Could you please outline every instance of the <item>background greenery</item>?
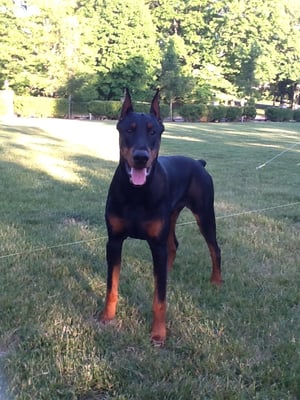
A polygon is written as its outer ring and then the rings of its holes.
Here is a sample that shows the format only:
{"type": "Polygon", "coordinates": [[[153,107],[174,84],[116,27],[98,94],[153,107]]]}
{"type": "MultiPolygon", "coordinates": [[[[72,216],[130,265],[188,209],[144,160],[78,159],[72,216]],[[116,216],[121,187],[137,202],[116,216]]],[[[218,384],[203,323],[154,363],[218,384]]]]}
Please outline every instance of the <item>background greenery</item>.
{"type": "Polygon", "coordinates": [[[205,104],[209,100],[250,96],[284,96],[291,98],[294,85],[300,78],[300,4],[298,0],[214,0],[154,0],[95,0],[76,1],[72,0],[56,1],[33,0],[23,1],[2,0],[0,8],[0,87],[7,79],[11,88],[19,95],[29,95],[55,97],[67,97],[71,94],[77,101],[104,100],[120,100],[125,86],[130,87],[136,100],[150,101],[154,87],[161,86],[164,98],[171,104],[175,100],[205,104]]]}
{"type": "Polygon", "coordinates": [[[115,323],[105,327],[98,326],[92,317],[103,307],[106,273],[105,251],[106,235],[103,216],[107,190],[118,159],[118,138],[114,122],[98,122],[59,120],[16,120],[2,125],[0,131],[0,211],[0,353],[7,356],[1,358],[10,390],[17,400],[76,399],[80,400],[179,399],[185,400],[218,399],[296,400],[300,398],[300,340],[299,155],[299,124],[286,123],[208,124],[166,124],[161,150],[161,154],[182,154],[205,159],[215,184],[218,236],[223,255],[224,286],[219,290],[209,285],[210,261],[208,251],[190,212],[183,212],[176,229],[180,244],[174,268],[169,277],[168,298],[168,340],[164,349],[153,349],[150,344],[151,309],[153,285],[151,254],[145,242],[131,240],[125,241],[118,313],[115,323]],[[288,148],[287,152],[262,168],[256,168],[288,148]]]}

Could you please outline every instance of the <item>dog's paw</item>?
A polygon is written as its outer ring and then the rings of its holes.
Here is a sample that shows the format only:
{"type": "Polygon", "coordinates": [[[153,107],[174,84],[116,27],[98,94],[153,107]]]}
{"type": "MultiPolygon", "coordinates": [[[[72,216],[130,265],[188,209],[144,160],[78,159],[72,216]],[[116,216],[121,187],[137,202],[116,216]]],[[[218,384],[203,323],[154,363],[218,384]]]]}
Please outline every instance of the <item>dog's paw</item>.
{"type": "Polygon", "coordinates": [[[222,276],[216,276],[218,277],[212,276],[210,279],[210,283],[215,286],[223,286],[221,285],[225,282],[224,281],[221,277],[222,276]]]}
{"type": "Polygon", "coordinates": [[[165,345],[166,338],[162,338],[162,337],[155,335],[157,336],[152,336],[151,339],[151,343],[153,347],[158,348],[163,348],[165,345]]]}

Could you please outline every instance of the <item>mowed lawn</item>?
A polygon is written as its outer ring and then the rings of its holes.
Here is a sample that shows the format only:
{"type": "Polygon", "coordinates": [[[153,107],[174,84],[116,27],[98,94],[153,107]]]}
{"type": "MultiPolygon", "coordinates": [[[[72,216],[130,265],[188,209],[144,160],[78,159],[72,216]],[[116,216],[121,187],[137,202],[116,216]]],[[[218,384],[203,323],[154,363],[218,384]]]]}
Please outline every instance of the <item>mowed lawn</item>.
{"type": "Polygon", "coordinates": [[[300,398],[300,127],[298,123],[193,124],[166,124],[160,154],[182,154],[207,160],[207,169],[214,177],[218,238],[223,253],[223,288],[210,287],[209,280],[211,264],[207,248],[188,209],[181,214],[176,231],[180,244],[168,286],[168,339],[164,349],[153,348],[150,343],[150,333],[153,284],[150,252],[145,242],[128,239],[124,247],[117,321],[105,327],[98,326],[93,317],[102,308],[105,292],[106,269],[105,254],[106,233],[103,214],[108,186],[118,160],[118,139],[114,122],[97,122],[17,119],[2,122],[0,129],[0,366],[10,391],[10,399],[68,399],[91,400],[168,399],[172,400],[209,399],[265,399],[295,400],[300,398]]]}

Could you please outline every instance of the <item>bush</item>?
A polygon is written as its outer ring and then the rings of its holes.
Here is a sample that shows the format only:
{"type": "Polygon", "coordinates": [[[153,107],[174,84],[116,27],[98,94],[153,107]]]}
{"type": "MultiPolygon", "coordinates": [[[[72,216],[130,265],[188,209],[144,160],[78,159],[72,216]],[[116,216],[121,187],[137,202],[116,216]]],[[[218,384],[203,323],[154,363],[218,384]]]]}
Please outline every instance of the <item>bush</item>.
{"type": "Polygon", "coordinates": [[[203,104],[185,104],[179,109],[179,113],[185,120],[190,121],[199,121],[201,117],[205,116],[206,110],[206,106],[203,104]]]}
{"type": "Polygon", "coordinates": [[[144,113],[149,113],[149,112],[151,105],[149,103],[141,102],[138,102],[134,103],[134,110],[135,112],[144,113]]]}
{"type": "Polygon", "coordinates": [[[270,107],[265,110],[265,115],[267,119],[274,122],[278,122],[289,121],[293,119],[293,115],[294,113],[292,109],[284,108],[270,107]]]}
{"type": "MultiPolygon", "coordinates": [[[[24,117],[45,117],[62,118],[68,116],[69,106],[68,99],[62,98],[32,97],[30,96],[14,96],[14,113],[19,116],[24,117]]],[[[89,113],[93,114],[96,117],[105,117],[109,119],[118,119],[121,107],[121,103],[118,101],[102,101],[94,100],[87,103],[85,102],[72,102],[72,106],[71,110],[73,114],[87,115],[89,113]]],[[[138,103],[134,105],[135,111],[140,112],[149,113],[150,104],[138,103]]],[[[169,115],[169,107],[162,103],[160,106],[162,119],[163,118],[169,115]]],[[[3,109],[0,101],[0,111],[3,109]]]]}
{"type": "Polygon", "coordinates": [[[88,108],[88,103],[86,102],[82,102],[72,101],[72,106],[71,110],[72,114],[82,115],[86,115],[89,113],[88,108]]]}
{"type": "Polygon", "coordinates": [[[231,122],[233,121],[237,121],[241,119],[242,113],[242,108],[238,107],[235,107],[231,106],[226,108],[226,120],[231,122]]]}
{"type": "Polygon", "coordinates": [[[245,105],[242,112],[242,115],[249,119],[253,119],[256,117],[257,111],[256,113],[255,100],[253,99],[249,99],[245,105]]]}
{"type": "Polygon", "coordinates": [[[109,119],[117,119],[120,111],[121,105],[122,104],[118,101],[109,101],[93,100],[88,103],[88,111],[96,117],[105,117],[109,119]]]}
{"type": "MultiPolygon", "coordinates": [[[[136,112],[148,114],[146,113],[149,113],[151,105],[149,104],[151,103],[137,102],[133,105],[135,113],[136,112]]],[[[161,103],[160,104],[160,108],[161,118],[163,119],[169,116],[170,112],[170,109],[168,105],[161,103]]]]}
{"type": "Polygon", "coordinates": [[[16,96],[15,96],[14,101],[14,111],[18,116],[25,117],[63,117],[67,114],[68,110],[68,103],[67,99],[59,99],[43,97],[16,96]]]}
{"type": "Polygon", "coordinates": [[[296,109],[298,110],[294,110],[294,114],[293,119],[298,122],[300,122],[300,109],[296,109]]]}
{"type": "Polygon", "coordinates": [[[226,116],[226,107],[221,105],[217,106],[211,105],[207,108],[208,113],[207,117],[209,122],[219,122],[225,120],[226,116]]]}
{"type": "MultiPolygon", "coordinates": [[[[109,101],[95,100],[89,102],[87,107],[88,111],[96,117],[105,117],[109,119],[118,119],[120,113],[121,105],[120,101],[109,101]]],[[[150,109],[150,103],[134,103],[134,111],[142,113],[149,113],[150,109]]],[[[169,113],[169,107],[164,104],[160,104],[161,118],[165,118],[169,113]]]]}

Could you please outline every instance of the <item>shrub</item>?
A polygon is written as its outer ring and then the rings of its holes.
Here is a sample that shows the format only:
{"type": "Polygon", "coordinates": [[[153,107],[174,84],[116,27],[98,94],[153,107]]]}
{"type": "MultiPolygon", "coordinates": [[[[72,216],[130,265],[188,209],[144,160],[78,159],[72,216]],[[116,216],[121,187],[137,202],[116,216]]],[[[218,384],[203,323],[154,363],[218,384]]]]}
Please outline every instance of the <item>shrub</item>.
{"type": "Polygon", "coordinates": [[[205,115],[206,110],[206,106],[203,104],[185,104],[180,108],[179,113],[185,120],[190,121],[199,121],[201,117],[205,115]]]}
{"type": "Polygon", "coordinates": [[[232,122],[232,121],[236,121],[240,120],[240,119],[242,115],[242,108],[239,107],[235,107],[231,106],[226,108],[226,120],[232,122]]]}
{"type": "Polygon", "coordinates": [[[134,110],[135,112],[144,113],[149,113],[150,108],[150,104],[149,103],[141,102],[136,102],[134,105],[134,110]]]}
{"type": "Polygon", "coordinates": [[[257,113],[256,110],[255,104],[255,100],[251,98],[252,99],[249,99],[243,108],[242,115],[246,117],[246,118],[253,119],[255,118],[257,113]]]}
{"type": "Polygon", "coordinates": [[[25,117],[63,117],[67,114],[68,108],[68,103],[67,99],[59,99],[43,97],[17,96],[15,96],[14,101],[14,111],[18,116],[25,117]]]}
{"type": "Polygon", "coordinates": [[[294,113],[293,118],[295,121],[300,122],[300,109],[296,109],[298,110],[294,110],[294,113]]]}
{"type": "Polygon", "coordinates": [[[105,117],[111,119],[117,119],[120,111],[121,105],[122,104],[118,101],[109,101],[93,100],[88,103],[88,111],[96,117],[105,117]]]}
{"type": "Polygon", "coordinates": [[[226,107],[222,105],[217,106],[211,105],[209,105],[207,111],[208,111],[208,115],[207,115],[209,123],[210,122],[219,122],[225,120],[226,114],[226,107]]]}
{"type": "Polygon", "coordinates": [[[89,111],[88,110],[88,103],[86,102],[82,102],[72,101],[72,109],[71,107],[72,114],[87,115],[89,111]]]}
{"type": "Polygon", "coordinates": [[[279,122],[288,121],[292,119],[293,119],[293,110],[288,108],[284,109],[285,108],[270,107],[265,110],[265,115],[268,120],[275,122],[279,122]]]}
{"type": "MultiPolygon", "coordinates": [[[[144,113],[149,113],[150,107],[151,106],[150,103],[140,102],[135,102],[134,105],[134,110],[135,112],[144,113]]],[[[161,118],[163,119],[169,116],[170,110],[169,106],[166,104],[160,103],[160,108],[161,118]]]]}

